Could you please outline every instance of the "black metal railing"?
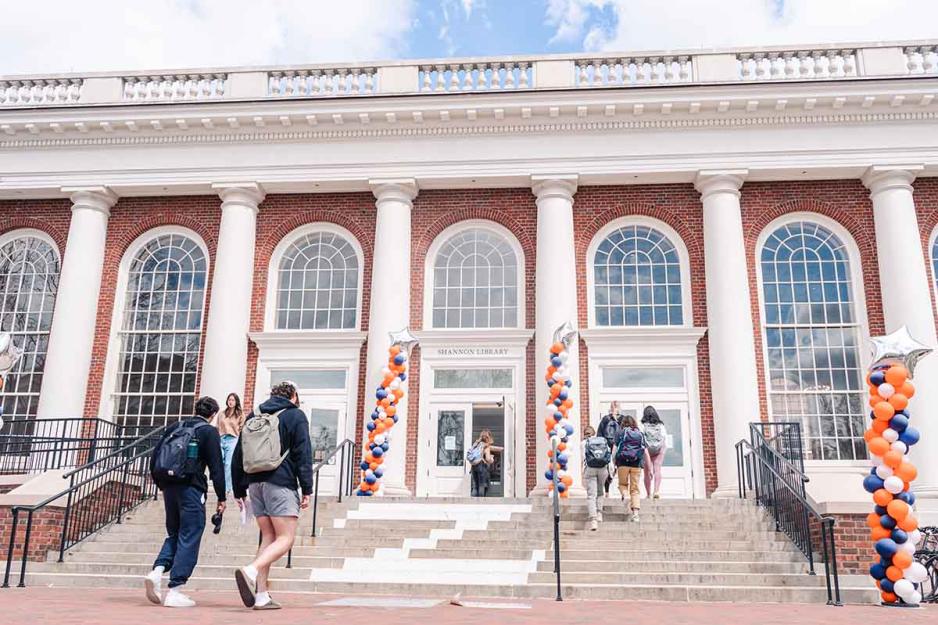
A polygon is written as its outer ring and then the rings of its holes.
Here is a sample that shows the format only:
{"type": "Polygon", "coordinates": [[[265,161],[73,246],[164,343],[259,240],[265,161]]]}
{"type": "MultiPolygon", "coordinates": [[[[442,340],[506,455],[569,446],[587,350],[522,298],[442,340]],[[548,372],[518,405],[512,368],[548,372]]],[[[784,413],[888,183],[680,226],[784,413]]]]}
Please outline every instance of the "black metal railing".
{"type": "Polygon", "coordinates": [[[790,422],[775,421],[771,422],[758,422],[750,423],[750,443],[755,449],[760,444],[766,444],[770,446],[785,458],[797,466],[800,471],[804,474],[804,451],[801,424],[797,422],[790,422]]]}
{"type": "Polygon", "coordinates": [[[926,569],[928,576],[921,584],[920,589],[923,603],[938,603],[938,527],[931,526],[920,528],[922,539],[915,554],[915,560],[921,563],[926,569]]]}
{"type": "Polygon", "coordinates": [[[84,465],[121,448],[148,430],[153,430],[153,426],[130,426],[118,424],[97,418],[73,418],[27,419],[6,419],[0,433],[0,474],[12,475],[41,473],[45,471],[76,467],[84,465]]]}
{"type": "Polygon", "coordinates": [[[553,539],[554,571],[556,579],[556,601],[563,601],[562,595],[561,576],[561,555],[560,532],[561,508],[559,499],[559,487],[560,481],[558,475],[558,465],[556,461],[558,454],[558,450],[556,437],[552,437],[551,474],[553,485],[552,493],[553,539]]]}
{"type": "Polygon", "coordinates": [[[51,506],[64,506],[62,524],[58,545],[58,561],[63,562],[65,552],[105,526],[115,522],[120,524],[122,515],[156,494],[156,487],[150,477],[150,457],[165,428],[159,427],[111,452],[66,473],[63,477],[69,480],[69,486],[61,492],[33,505],[13,506],[11,510],[11,526],[2,588],[8,588],[17,544],[17,532],[21,513],[26,515],[18,587],[24,587],[35,513],[51,506]]]}
{"type": "Polygon", "coordinates": [[[818,512],[808,500],[806,490],[807,476],[797,465],[779,451],[774,444],[763,436],[762,424],[753,424],[751,431],[753,442],[742,440],[736,443],[739,496],[745,499],[752,495],[758,505],[765,508],[771,513],[777,531],[783,532],[807,559],[809,566],[809,574],[815,575],[816,547],[820,547],[827,590],[828,605],[842,605],[840,591],[835,541],[835,519],[818,512]]]}
{"type": "MultiPolygon", "coordinates": [[[[318,508],[322,469],[327,466],[337,466],[336,485],[337,499],[340,504],[344,497],[352,496],[355,484],[356,443],[349,439],[345,439],[313,466],[313,478],[314,482],[312,508],[312,518],[311,537],[317,537],[317,530],[318,508]]],[[[288,566],[290,563],[290,558],[288,554],[288,566]]]]}

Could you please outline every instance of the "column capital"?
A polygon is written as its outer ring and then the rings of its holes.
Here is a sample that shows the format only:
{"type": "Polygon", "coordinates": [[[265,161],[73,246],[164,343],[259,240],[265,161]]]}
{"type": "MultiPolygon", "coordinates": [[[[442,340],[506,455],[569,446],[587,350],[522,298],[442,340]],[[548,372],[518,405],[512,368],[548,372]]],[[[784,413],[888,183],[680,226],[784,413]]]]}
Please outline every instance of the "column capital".
{"type": "Polygon", "coordinates": [[[924,165],[874,165],[868,168],[861,178],[862,182],[870,191],[871,198],[882,191],[893,189],[902,189],[912,192],[912,183],[918,174],[924,170],[924,165]]]}
{"type": "Polygon", "coordinates": [[[101,212],[108,217],[110,214],[110,209],[115,205],[120,197],[107,186],[89,186],[87,187],[62,187],[61,191],[68,194],[73,205],[72,208],[73,213],[78,208],[94,210],[101,212]]]}
{"type": "Polygon", "coordinates": [[[379,203],[390,200],[406,204],[412,207],[413,200],[417,197],[419,190],[418,184],[414,178],[389,178],[387,179],[369,179],[368,183],[377,202],[379,203]]]}
{"type": "Polygon", "coordinates": [[[741,188],[749,172],[748,169],[728,169],[726,170],[702,170],[698,171],[694,183],[696,190],[701,194],[702,200],[713,193],[728,193],[739,197],[741,188]]]}
{"type": "Polygon", "coordinates": [[[216,183],[211,185],[222,201],[222,210],[229,204],[253,207],[255,211],[266,196],[266,192],[259,183],[251,182],[241,182],[237,183],[216,183]]]}
{"type": "Polygon", "coordinates": [[[531,182],[532,190],[538,201],[548,198],[555,197],[560,197],[572,202],[578,186],[578,174],[558,174],[556,175],[531,175],[531,182]]]}

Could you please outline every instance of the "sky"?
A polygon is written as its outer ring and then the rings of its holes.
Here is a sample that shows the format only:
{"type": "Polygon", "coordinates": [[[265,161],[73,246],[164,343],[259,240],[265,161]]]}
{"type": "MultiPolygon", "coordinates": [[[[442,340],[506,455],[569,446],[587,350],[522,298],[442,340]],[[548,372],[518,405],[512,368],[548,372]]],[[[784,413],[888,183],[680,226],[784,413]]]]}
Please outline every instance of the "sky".
{"type": "Polygon", "coordinates": [[[398,59],[610,51],[621,52],[813,43],[938,39],[938,0],[0,0],[0,75],[19,74],[322,63],[398,59]]]}

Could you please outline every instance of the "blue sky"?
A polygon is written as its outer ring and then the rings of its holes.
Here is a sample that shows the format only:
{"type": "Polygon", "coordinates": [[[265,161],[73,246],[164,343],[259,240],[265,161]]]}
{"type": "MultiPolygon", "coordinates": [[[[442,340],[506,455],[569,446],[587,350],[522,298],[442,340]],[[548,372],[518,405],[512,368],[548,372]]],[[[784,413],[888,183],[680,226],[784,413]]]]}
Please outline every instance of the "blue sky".
{"type": "Polygon", "coordinates": [[[389,59],[603,51],[626,52],[766,45],[922,39],[938,39],[938,0],[80,0],[0,0],[0,74],[103,71],[341,62],[389,59]]]}

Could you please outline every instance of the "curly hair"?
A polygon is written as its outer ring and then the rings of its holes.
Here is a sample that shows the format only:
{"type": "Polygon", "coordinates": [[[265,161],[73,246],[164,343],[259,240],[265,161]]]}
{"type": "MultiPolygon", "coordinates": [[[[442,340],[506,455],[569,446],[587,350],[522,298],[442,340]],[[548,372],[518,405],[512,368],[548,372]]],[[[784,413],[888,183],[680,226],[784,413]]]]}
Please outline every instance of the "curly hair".
{"type": "Polygon", "coordinates": [[[276,385],[271,390],[270,395],[273,397],[282,397],[288,399],[292,399],[297,392],[297,387],[292,381],[283,381],[276,385]]]}

